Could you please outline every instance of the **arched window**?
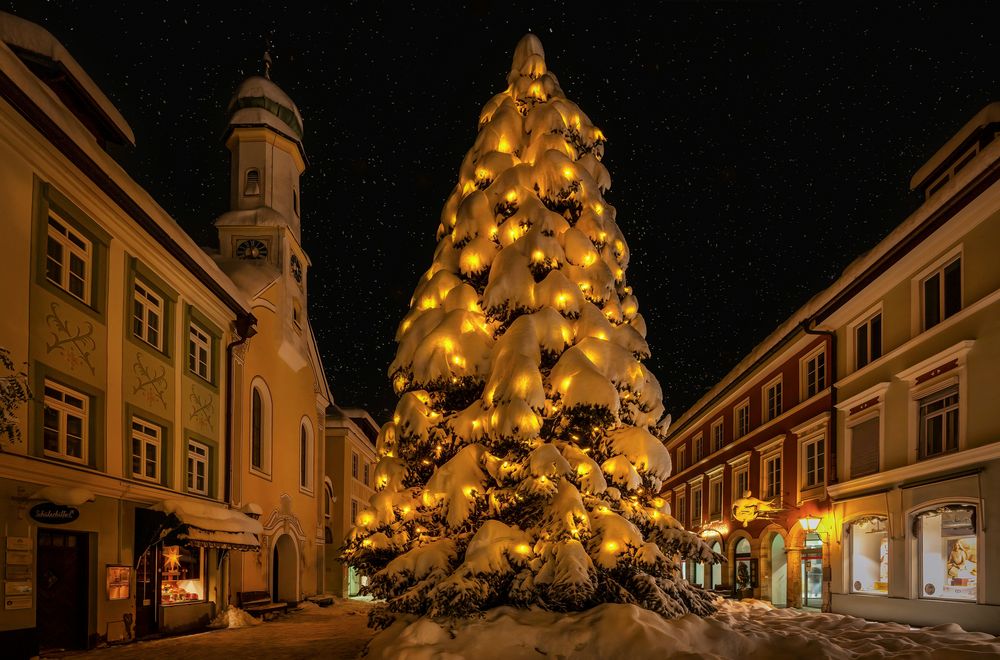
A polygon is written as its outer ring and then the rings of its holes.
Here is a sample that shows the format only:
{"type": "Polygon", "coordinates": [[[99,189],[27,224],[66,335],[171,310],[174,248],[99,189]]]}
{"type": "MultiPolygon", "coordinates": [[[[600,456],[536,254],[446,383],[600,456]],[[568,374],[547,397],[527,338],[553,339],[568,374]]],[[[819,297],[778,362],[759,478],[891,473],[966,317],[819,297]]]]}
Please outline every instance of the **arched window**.
{"type": "Polygon", "coordinates": [[[304,490],[312,490],[313,455],[313,448],[311,424],[307,418],[304,417],[300,425],[299,442],[299,468],[300,488],[304,490]]]}
{"type": "Polygon", "coordinates": [[[920,512],[914,517],[912,527],[919,564],[919,597],[978,602],[978,575],[983,571],[981,560],[984,555],[979,536],[978,507],[972,504],[960,503],[949,503],[920,512]]]}
{"type": "Polygon", "coordinates": [[[251,469],[269,474],[271,453],[271,401],[269,393],[262,379],[256,378],[252,384],[251,401],[250,438],[250,463],[251,469]]]}
{"type": "Polygon", "coordinates": [[[260,186],[260,171],[256,168],[250,168],[246,170],[245,178],[244,195],[247,196],[259,196],[261,191],[260,186]]]}
{"type": "Polygon", "coordinates": [[[324,486],[325,497],[324,506],[324,516],[327,520],[331,518],[332,509],[332,505],[334,497],[333,493],[333,489],[329,479],[325,479],[324,486]]]}

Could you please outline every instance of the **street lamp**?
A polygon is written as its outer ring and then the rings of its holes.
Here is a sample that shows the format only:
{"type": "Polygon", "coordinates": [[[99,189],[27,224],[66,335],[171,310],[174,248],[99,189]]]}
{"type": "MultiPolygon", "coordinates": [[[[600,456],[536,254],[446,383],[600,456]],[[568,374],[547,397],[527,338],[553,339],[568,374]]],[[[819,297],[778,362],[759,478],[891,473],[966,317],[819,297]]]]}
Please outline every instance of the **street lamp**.
{"type": "Polygon", "coordinates": [[[799,519],[799,523],[804,530],[808,532],[815,532],[821,522],[821,518],[812,515],[808,515],[799,519]]]}

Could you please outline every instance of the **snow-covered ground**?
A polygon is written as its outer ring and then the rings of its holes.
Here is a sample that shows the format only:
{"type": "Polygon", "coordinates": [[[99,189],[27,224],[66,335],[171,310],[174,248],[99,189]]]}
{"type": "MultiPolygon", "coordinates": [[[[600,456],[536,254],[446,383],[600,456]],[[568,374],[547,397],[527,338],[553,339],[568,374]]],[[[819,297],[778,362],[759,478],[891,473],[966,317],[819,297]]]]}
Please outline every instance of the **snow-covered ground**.
{"type": "Polygon", "coordinates": [[[91,660],[199,660],[203,659],[224,660],[248,660],[260,658],[303,659],[323,658],[331,660],[357,658],[374,633],[367,626],[367,615],[372,603],[353,600],[336,599],[331,607],[321,608],[311,603],[303,604],[301,608],[263,624],[247,627],[225,629],[106,648],[70,657],[91,660]]]}
{"type": "MultiPolygon", "coordinates": [[[[374,639],[367,660],[501,660],[564,658],[568,660],[731,658],[742,660],[852,658],[937,659],[1000,658],[1000,638],[982,633],[964,632],[956,623],[918,630],[899,624],[871,622],[848,616],[777,609],[759,601],[725,602],[717,615],[704,619],[691,615],[671,620],[630,605],[604,605],[586,612],[564,615],[536,610],[493,609],[483,619],[474,619],[451,628],[427,620],[399,621],[374,639]]],[[[97,650],[71,657],[93,660],[165,660],[184,659],[323,658],[334,660],[357,658],[374,634],[366,626],[370,602],[337,600],[329,609],[310,605],[262,625],[221,630],[97,650]]]]}
{"type": "Polygon", "coordinates": [[[736,658],[740,660],[848,658],[935,658],[944,659],[1000,657],[1000,639],[988,634],[964,632],[956,623],[916,630],[900,624],[876,623],[842,615],[809,613],[790,609],[774,609],[768,604],[756,601],[734,603],[728,600],[714,617],[702,619],[691,614],[671,621],[633,605],[607,604],[582,613],[563,615],[535,610],[520,610],[504,607],[488,611],[485,617],[449,629],[423,618],[411,623],[399,621],[375,638],[369,651],[370,660],[426,660],[552,658],[587,660],[619,658],[736,658]]]}

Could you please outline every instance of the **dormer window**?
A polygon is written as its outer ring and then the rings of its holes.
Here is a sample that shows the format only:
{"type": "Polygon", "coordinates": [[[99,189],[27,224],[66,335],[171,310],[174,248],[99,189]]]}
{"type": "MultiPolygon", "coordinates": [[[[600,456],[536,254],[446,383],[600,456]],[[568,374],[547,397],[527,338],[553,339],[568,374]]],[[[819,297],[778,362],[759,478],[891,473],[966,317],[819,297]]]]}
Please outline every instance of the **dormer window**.
{"type": "Polygon", "coordinates": [[[244,196],[259,196],[261,191],[260,188],[260,173],[258,168],[251,168],[246,171],[245,179],[244,196]]]}

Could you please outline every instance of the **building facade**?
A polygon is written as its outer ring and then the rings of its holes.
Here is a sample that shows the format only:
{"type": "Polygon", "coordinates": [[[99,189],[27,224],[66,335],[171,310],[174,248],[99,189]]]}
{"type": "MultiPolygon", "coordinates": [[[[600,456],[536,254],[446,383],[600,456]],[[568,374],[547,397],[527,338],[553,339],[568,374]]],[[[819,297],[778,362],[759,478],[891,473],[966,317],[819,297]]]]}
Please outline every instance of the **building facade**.
{"type": "Polygon", "coordinates": [[[826,493],[826,449],[829,431],[831,341],[826,335],[809,333],[790,322],[773,333],[671,427],[667,443],[675,469],[660,492],[670,503],[673,516],[688,528],[701,533],[714,550],[727,557],[727,564],[711,566],[689,563],[684,570],[689,581],[737,596],[766,599],[778,606],[821,607],[828,592],[822,573],[828,559],[816,534],[810,534],[797,522],[805,516],[823,516],[829,505],[826,493]]]}
{"type": "Polygon", "coordinates": [[[1000,522],[1000,417],[997,413],[1000,365],[1000,152],[1000,103],[991,104],[975,116],[915,174],[910,186],[925,193],[925,202],[899,228],[847,270],[853,275],[840,296],[815,314],[817,324],[835,333],[838,346],[836,468],[839,479],[829,488],[834,504],[831,517],[824,521],[833,555],[833,608],[836,612],[919,625],[959,622],[964,628],[1000,634],[1000,522]]]}
{"type": "Polygon", "coordinates": [[[298,240],[298,175],[302,170],[300,118],[282,91],[252,79],[239,88],[231,106],[227,143],[233,153],[234,185],[233,211],[218,220],[221,248],[213,255],[200,248],[105,151],[107,143],[134,144],[131,129],[112,104],[56,39],[39,26],[0,12],[0,215],[9,256],[0,263],[5,312],[0,319],[0,343],[26,371],[34,397],[16,411],[22,439],[0,438],[0,560],[6,593],[0,615],[0,645],[14,657],[27,657],[43,649],[73,648],[202,626],[243,591],[264,590],[276,598],[298,600],[323,590],[322,496],[324,412],[331,400],[306,315],[307,259],[298,240]],[[246,171],[258,170],[259,194],[244,194],[246,171]],[[280,136],[285,124],[297,122],[298,134],[280,136]]]}
{"type": "Polygon", "coordinates": [[[359,513],[369,507],[369,500],[375,492],[376,479],[375,470],[377,459],[375,448],[379,427],[365,410],[332,406],[327,410],[326,431],[326,464],[328,508],[326,518],[326,592],[342,597],[358,596],[362,585],[366,583],[366,577],[340,562],[337,557],[359,513]]]}

